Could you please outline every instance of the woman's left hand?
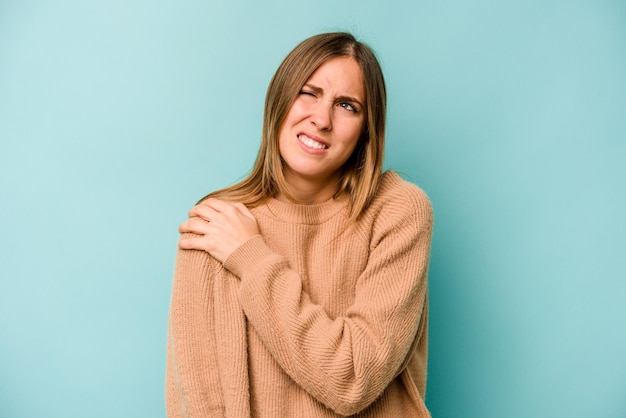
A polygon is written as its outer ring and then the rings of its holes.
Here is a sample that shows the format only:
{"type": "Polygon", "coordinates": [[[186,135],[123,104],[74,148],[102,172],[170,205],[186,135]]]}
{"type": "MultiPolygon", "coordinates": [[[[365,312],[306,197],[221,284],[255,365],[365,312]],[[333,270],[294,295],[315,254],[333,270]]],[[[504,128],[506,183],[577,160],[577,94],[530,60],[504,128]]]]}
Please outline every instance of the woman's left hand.
{"type": "Polygon", "coordinates": [[[197,237],[181,238],[178,245],[182,249],[192,249],[205,251],[222,263],[238,248],[251,238],[260,234],[256,220],[246,206],[240,203],[232,203],[213,198],[209,198],[195,206],[189,211],[189,218],[179,226],[179,233],[185,233],[189,232],[197,235],[197,237]]]}

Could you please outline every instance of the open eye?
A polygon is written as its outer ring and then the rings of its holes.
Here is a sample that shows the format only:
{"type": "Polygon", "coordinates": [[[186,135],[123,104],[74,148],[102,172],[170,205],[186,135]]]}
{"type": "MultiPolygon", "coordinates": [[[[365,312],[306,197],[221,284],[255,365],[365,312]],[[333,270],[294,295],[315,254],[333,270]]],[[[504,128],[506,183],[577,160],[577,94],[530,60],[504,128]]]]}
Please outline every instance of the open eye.
{"type": "Polygon", "coordinates": [[[352,103],[346,102],[340,102],[338,105],[342,108],[351,112],[356,113],[357,111],[356,107],[351,104],[352,103]]]}

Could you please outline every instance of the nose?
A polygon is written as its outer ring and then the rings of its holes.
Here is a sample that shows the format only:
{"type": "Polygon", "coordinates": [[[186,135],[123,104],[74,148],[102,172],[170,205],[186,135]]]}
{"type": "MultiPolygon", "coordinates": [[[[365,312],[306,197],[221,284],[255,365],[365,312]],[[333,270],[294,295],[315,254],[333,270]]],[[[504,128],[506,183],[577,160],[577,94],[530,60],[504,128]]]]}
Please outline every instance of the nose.
{"type": "Polygon", "coordinates": [[[311,110],[310,121],[320,130],[328,130],[332,129],[332,105],[325,100],[320,100],[311,110]]]}

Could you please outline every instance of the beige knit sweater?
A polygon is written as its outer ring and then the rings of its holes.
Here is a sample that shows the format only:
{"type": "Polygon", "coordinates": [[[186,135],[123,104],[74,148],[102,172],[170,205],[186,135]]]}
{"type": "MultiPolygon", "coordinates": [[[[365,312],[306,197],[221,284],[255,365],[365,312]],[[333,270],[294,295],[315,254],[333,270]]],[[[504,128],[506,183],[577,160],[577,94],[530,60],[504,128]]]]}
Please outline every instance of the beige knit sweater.
{"type": "Polygon", "coordinates": [[[170,313],[166,381],[166,403],[168,417],[332,417],[354,415],[362,417],[430,417],[424,403],[427,361],[427,273],[433,220],[430,202],[424,192],[392,172],[386,172],[376,198],[357,223],[344,231],[348,216],[345,199],[334,199],[318,205],[296,205],[272,199],[253,210],[261,233],[240,247],[222,264],[203,251],[178,250],[170,313]]]}

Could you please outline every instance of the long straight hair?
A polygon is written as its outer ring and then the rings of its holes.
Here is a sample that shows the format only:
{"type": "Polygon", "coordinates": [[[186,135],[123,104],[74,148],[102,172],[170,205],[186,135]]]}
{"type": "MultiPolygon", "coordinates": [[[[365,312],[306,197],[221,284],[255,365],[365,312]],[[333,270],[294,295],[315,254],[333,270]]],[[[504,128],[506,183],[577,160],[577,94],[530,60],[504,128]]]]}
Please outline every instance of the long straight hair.
{"type": "Polygon", "coordinates": [[[250,174],[243,180],[229,187],[208,194],[201,201],[211,197],[240,202],[251,207],[257,206],[272,197],[282,194],[292,201],[298,201],[290,192],[284,176],[283,165],[278,146],[278,133],[291,107],[302,87],[315,71],[324,63],[337,57],[348,57],[354,59],[359,65],[363,75],[365,95],[366,119],[363,130],[353,153],[343,166],[335,198],[345,193],[349,199],[350,220],[355,221],[362,214],[376,194],[381,180],[384,147],[386,108],[386,91],[384,79],[379,63],[370,47],[356,40],[353,35],[344,32],[322,33],[306,39],[290,52],[279,66],[268,87],[266,95],[261,143],[259,152],[250,174]]]}

